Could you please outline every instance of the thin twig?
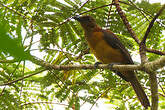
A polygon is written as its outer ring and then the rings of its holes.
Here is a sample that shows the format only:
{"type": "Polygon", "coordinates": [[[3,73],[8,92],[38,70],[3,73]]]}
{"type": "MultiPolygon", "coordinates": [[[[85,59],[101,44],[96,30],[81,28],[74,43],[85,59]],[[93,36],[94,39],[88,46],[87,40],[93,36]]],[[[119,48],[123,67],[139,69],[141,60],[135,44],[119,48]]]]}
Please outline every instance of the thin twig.
{"type": "MultiPolygon", "coordinates": [[[[81,11],[79,10],[84,7],[89,1],[90,0],[85,0],[87,1],[83,3],[81,7],[80,5],[80,7],[77,11],[77,12],[81,11]]],[[[76,12],[75,11],[75,13],[76,13],[76,12]]]]}
{"type": "Polygon", "coordinates": [[[153,26],[156,19],[158,18],[165,8],[165,3],[162,7],[154,17],[150,23],[144,36],[141,42],[142,43],[144,43],[145,44],[147,37],[148,36],[150,31],[153,26]]]}
{"type": "MultiPolygon", "coordinates": [[[[21,62],[20,60],[14,69],[10,74],[8,80],[9,81],[13,74],[19,66],[21,62]]],[[[6,86],[5,86],[0,94],[0,98],[3,94],[4,91],[5,93],[6,86]]]]}
{"type": "Polygon", "coordinates": [[[165,99],[165,95],[164,94],[158,93],[159,95],[164,97],[165,99]]]}
{"type": "Polygon", "coordinates": [[[76,59],[77,60],[82,58],[85,54],[89,54],[90,49],[88,47],[87,49],[82,51],[78,56],[76,59]]]}
{"type": "Polygon", "coordinates": [[[140,12],[147,20],[147,21],[151,22],[150,21],[145,14],[144,11],[139,8],[130,0],[128,0],[132,5],[134,7],[138,10],[140,11],[140,12]]]}
{"type": "MultiPolygon", "coordinates": [[[[92,11],[95,10],[105,7],[112,5],[115,5],[113,4],[107,4],[109,5],[104,5],[99,7],[93,8],[89,10],[79,13],[79,15],[81,15],[92,11]]],[[[64,22],[62,22],[55,26],[56,27],[58,27],[70,21],[73,17],[71,17],[67,18],[64,22]]],[[[74,15],[76,12],[73,14],[74,15]]],[[[82,7],[81,6],[81,8],[82,8],[82,7]]]]}
{"type": "MultiPolygon", "coordinates": [[[[139,10],[141,14],[147,19],[147,21],[149,21],[149,19],[146,17],[149,16],[150,18],[153,19],[153,16],[152,15],[150,15],[150,12],[145,11],[143,9],[137,7],[131,0],[128,0],[130,3],[124,2],[124,1],[119,1],[121,3],[131,6],[137,9],[137,10],[139,10]],[[132,3],[130,4],[130,3],[132,3]],[[133,4],[131,5],[131,4],[133,4]],[[148,15],[146,16],[146,15],[148,15]]],[[[155,21],[158,22],[162,27],[165,27],[165,24],[159,21],[155,21]]]]}
{"type": "Polygon", "coordinates": [[[114,5],[114,3],[110,3],[110,4],[105,5],[94,8],[91,9],[83,12],[79,14],[81,15],[92,11],[95,10],[105,7],[112,5],[114,5]]]}
{"type": "Polygon", "coordinates": [[[6,88],[6,85],[2,90],[0,94],[0,98],[2,96],[6,88]]]}
{"type": "Polygon", "coordinates": [[[160,85],[160,81],[159,84],[158,82],[159,86],[161,89],[164,95],[165,95],[165,92],[161,84],[160,85]]]}
{"type": "Polygon", "coordinates": [[[30,102],[26,103],[20,106],[25,106],[33,104],[55,104],[59,105],[68,106],[67,104],[64,104],[52,102],[30,102]]]}
{"type": "Polygon", "coordinates": [[[164,52],[157,50],[148,48],[144,49],[148,52],[153,53],[160,55],[165,55],[165,52],[164,52]]]}
{"type": "MultiPolygon", "coordinates": [[[[19,92],[20,92],[19,101],[21,104],[21,99],[23,87],[24,83],[23,85],[24,80],[25,79],[23,79],[21,83],[21,88],[19,92]]],[[[23,63],[23,67],[22,74],[24,78],[25,67],[25,60],[23,63]]],[[[21,108],[22,110],[22,107],[21,108]]]]}
{"type": "Polygon", "coordinates": [[[0,5],[4,7],[18,15],[23,17],[25,19],[30,19],[28,18],[24,15],[22,15],[22,14],[18,12],[13,9],[12,9],[5,5],[0,2],[0,5]]]}
{"type": "Polygon", "coordinates": [[[0,84],[0,86],[10,85],[17,82],[22,80],[26,78],[28,78],[32,76],[36,75],[46,70],[47,69],[42,69],[39,71],[37,71],[29,75],[24,76],[15,80],[13,80],[3,84],[0,84]]]}
{"type": "MultiPolygon", "coordinates": [[[[46,50],[54,51],[63,52],[61,53],[68,54],[74,56],[75,56],[75,55],[66,51],[61,50],[57,49],[52,49],[46,48],[45,49],[41,49],[39,50],[44,50],[48,51],[46,50]]],[[[34,50],[34,49],[33,48],[33,50],[34,50]]]]}
{"type": "MultiPolygon", "coordinates": [[[[64,22],[62,22],[55,26],[56,27],[58,27],[68,22],[72,19],[72,17],[68,17],[64,22]]],[[[74,12],[73,13],[71,16],[76,14],[79,10],[85,6],[85,4],[87,4],[89,0],[88,0],[83,4],[81,5],[83,6],[79,6],[81,7],[74,12]]]]}
{"type": "Polygon", "coordinates": [[[18,61],[15,59],[11,60],[0,60],[0,63],[14,63],[18,61]]]}
{"type": "Polygon", "coordinates": [[[89,110],[92,110],[93,107],[96,103],[102,96],[102,95],[111,89],[111,87],[108,88],[99,95],[96,100],[95,103],[94,102],[89,110]]]}

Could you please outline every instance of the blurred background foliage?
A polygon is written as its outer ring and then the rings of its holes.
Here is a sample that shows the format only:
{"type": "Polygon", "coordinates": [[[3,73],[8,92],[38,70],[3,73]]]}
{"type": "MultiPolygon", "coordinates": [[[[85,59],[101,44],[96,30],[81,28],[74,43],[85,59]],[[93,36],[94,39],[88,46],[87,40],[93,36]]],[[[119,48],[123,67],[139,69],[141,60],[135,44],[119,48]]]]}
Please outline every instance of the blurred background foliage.
{"type": "MultiPolygon", "coordinates": [[[[133,90],[128,83],[124,81],[109,70],[67,70],[63,71],[51,70],[45,70],[44,67],[35,65],[34,61],[29,61],[29,58],[33,55],[51,64],[62,65],[90,64],[94,64],[96,61],[95,57],[91,54],[85,41],[83,31],[79,23],[71,18],[76,15],[89,15],[93,16],[101,27],[112,30],[121,40],[137,63],[140,63],[138,51],[139,47],[131,37],[116,10],[115,6],[107,6],[113,1],[109,0],[33,0],[1,0],[0,5],[0,109],[4,110],[25,109],[43,109],[52,110],[57,105],[68,110],[72,108],[77,110],[89,103],[91,104],[89,108],[91,107],[103,98],[107,99],[107,103],[112,105],[112,107],[108,109],[123,110],[127,109],[134,110],[140,110],[142,108],[133,90]],[[27,78],[24,78],[20,81],[13,82],[15,83],[5,84],[30,74],[37,74],[27,78]]],[[[140,39],[142,39],[149,24],[153,17],[161,7],[161,3],[156,3],[152,4],[145,0],[138,2],[135,0],[121,0],[120,4],[135,32],[140,39]]],[[[165,41],[164,37],[165,23],[165,11],[164,11],[152,28],[147,40],[147,47],[163,51],[165,50],[165,41]]],[[[160,97],[159,102],[159,109],[165,109],[165,93],[163,89],[165,88],[165,72],[164,68],[158,71],[159,89],[159,93],[160,97]]],[[[150,96],[149,78],[147,74],[139,71],[137,75],[148,96],[150,96]]],[[[160,57],[161,56],[151,53],[146,53],[150,62],[160,57]]]]}

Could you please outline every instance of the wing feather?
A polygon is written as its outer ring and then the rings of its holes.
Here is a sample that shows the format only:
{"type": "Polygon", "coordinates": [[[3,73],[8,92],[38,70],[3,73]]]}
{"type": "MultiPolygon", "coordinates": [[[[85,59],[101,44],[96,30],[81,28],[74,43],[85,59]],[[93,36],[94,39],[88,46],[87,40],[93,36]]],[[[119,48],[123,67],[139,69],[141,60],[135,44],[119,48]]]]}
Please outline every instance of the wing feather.
{"type": "Polygon", "coordinates": [[[116,35],[112,32],[108,30],[102,30],[104,34],[104,38],[105,40],[108,44],[109,45],[114,48],[117,49],[119,49],[123,54],[125,59],[125,63],[128,64],[134,64],[132,59],[128,51],[125,47],[120,41],[116,35]]]}

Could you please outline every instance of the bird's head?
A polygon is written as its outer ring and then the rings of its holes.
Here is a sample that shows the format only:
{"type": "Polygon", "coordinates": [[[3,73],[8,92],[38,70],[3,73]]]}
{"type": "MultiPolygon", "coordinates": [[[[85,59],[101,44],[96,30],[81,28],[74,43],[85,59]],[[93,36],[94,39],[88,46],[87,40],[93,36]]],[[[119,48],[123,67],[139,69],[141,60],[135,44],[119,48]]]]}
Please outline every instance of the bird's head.
{"type": "Polygon", "coordinates": [[[79,22],[80,22],[80,23],[85,30],[86,30],[90,29],[88,30],[95,28],[97,25],[95,19],[93,17],[86,15],[82,16],[78,16],[72,17],[79,22]]]}

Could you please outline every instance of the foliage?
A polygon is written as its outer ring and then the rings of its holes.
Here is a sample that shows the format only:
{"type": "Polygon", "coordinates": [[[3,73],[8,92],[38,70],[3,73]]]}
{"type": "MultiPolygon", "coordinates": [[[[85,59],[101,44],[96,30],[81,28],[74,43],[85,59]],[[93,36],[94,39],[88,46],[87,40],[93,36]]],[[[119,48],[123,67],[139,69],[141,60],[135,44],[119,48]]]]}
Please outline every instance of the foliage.
{"type": "MultiPolygon", "coordinates": [[[[42,59],[52,64],[62,65],[83,64],[93,64],[97,61],[92,54],[84,53],[88,48],[87,44],[84,37],[83,31],[79,23],[70,18],[77,14],[82,13],[90,15],[94,17],[99,25],[103,27],[111,30],[118,35],[122,42],[129,50],[132,56],[137,56],[133,53],[137,53],[139,48],[136,43],[131,37],[116,10],[115,6],[112,6],[112,9],[108,6],[89,11],[88,10],[93,9],[97,7],[106,5],[112,2],[109,0],[98,0],[88,1],[84,6],[82,0],[64,0],[64,2],[60,2],[59,0],[2,0],[0,4],[0,60],[7,61],[0,64],[0,109],[4,110],[17,108],[18,109],[39,109],[44,108],[49,110],[54,108],[54,104],[57,104],[67,109],[74,108],[78,110],[86,103],[95,104],[99,98],[104,98],[108,99],[108,103],[114,105],[113,109],[123,110],[127,107],[132,110],[142,109],[142,108],[129,84],[121,79],[109,70],[78,70],[80,71],[72,70],[61,71],[53,70],[48,70],[39,74],[8,85],[1,85],[3,84],[37,72],[43,69],[43,67],[39,68],[30,62],[28,61],[30,56],[33,55],[42,59]],[[14,62],[6,62],[11,59],[14,62]]],[[[139,39],[142,39],[149,24],[155,14],[161,7],[160,3],[151,4],[144,0],[141,1],[134,4],[142,10],[142,11],[131,5],[121,4],[121,7],[126,14],[128,19],[139,39]],[[146,12],[143,15],[142,12],[146,12]]],[[[147,47],[164,51],[165,49],[165,41],[163,33],[165,28],[165,10],[159,18],[159,21],[155,23],[147,39],[147,47]]],[[[138,78],[142,83],[148,96],[150,95],[148,74],[138,71],[138,78]]],[[[165,73],[163,68],[158,75],[161,87],[165,87],[165,73]]],[[[161,94],[160,98],[159,109],[165,109],[164,94],[160,87],[159,92],[161,94]]],[[[159,56],[152,53],[147,53],[150,62],[151,61],[158,58],[159,56]]],[[[126,0],[120,0],[125,2],[131,4],[126,0]]]]}

